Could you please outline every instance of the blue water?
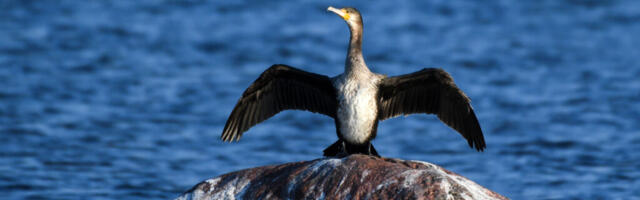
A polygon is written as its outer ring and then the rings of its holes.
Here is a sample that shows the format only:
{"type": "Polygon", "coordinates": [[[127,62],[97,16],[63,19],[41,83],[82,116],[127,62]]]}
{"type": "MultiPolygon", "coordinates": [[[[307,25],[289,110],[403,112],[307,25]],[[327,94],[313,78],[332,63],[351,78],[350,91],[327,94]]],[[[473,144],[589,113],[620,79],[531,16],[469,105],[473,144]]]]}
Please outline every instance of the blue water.
{"type": "MultiPolygon", "coordinates": [[[[336,140],[333,120],[325,116],[298,111],[283,112],[248,131],[239,143],[223,143],[219,139],[224,123],[241,93],[261,72],[274,63],[284,63],[310,71],[333,76],[342,73],[349,30],[339,17],[325,11],[327,6],[346,6],[340,2],[236,1],[38,1],[0,1],[0,196],[8,199],[167,199],[175,197],[201,180],[244,168],[319,158],[322,150],[336,140]]],[[[451,73],[457,84],[470,96],[484,131],[488,149],[482,153],[469,149],[462,137],[430,115],[414,115],[381,122],[375,146],[383,156],[432,162],[465,176],[486,187],[514,199],[640,199],[640,22],[640,2],[633,0],[455,1],[434,0],[421,2],[364,1],[352,4],[363,13],[365,24],[363,48],[365,59],[373,71],[390,75],[409,73],[425,67],[441,67],[451,73]]]]}

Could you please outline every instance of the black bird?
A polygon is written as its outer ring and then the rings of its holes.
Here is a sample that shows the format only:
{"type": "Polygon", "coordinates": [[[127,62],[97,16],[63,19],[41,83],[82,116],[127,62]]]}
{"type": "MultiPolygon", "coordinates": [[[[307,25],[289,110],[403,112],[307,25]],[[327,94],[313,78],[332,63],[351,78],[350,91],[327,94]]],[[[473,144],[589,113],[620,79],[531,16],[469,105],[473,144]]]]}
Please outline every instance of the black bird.
{"type": "Polygon", "coordinates": [[[486,146],[483,134],[468,97],[456,86],[451,76],[442,69],[427,68],[410,74],[391,77],[371,72],[365,64],[361,49],[363,25],[360,13],[354,8],[337,9],[329,6],[328,11],[334,12],[346,21],[351,33],[344,73],[334,77],[330,77],[304,71],[285,65],[277,64],[264,71],[256,81],[246,89],[227,121],[220,139],[227,141],[239,140],[243,133],[253,126],[286,109],[305,110],[326,115],[333,118],[335,122],[338,141],[324,150],[324,156],[344,156],[357,153],[380,156],[370,142],[376,137],[378,121],[398,116],[419,113],[436,114],[440,120],[461,134],[467,141],[470,147],[482,152],[486,146]]]}

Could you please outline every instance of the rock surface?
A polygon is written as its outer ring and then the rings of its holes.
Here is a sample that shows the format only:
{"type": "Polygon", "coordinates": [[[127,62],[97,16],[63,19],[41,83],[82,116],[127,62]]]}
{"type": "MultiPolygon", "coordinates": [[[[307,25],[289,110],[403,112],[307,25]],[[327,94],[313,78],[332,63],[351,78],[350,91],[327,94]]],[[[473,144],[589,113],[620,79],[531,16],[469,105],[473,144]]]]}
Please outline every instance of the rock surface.
{"type": "Polygon", "coordinates": [[[218,177],[201,182],[176,199],[305,199],[508,199],[459,175],[434,164],[418,161],[409,161],[360,155],[352,155],[344,158],[326,158],[309,161],[297,162],[273,166],[266,166],[243,170],[222,175],[218,177]]]}

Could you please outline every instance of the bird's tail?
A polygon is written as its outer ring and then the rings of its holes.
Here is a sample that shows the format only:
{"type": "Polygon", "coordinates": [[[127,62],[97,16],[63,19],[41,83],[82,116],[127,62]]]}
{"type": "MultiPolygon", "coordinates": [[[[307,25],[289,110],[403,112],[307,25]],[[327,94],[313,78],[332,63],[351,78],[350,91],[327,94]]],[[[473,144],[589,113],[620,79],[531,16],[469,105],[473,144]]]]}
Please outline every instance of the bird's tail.
{"type": "Polygon", "coordinates": [[[359,154],[372,155],[377,157],[381,157],[380,156],[375,149],[373,145],[369,142],[363,145],[358,145],[350,144],[340,139],[328,147],[324,151],[324,156],[331,157],[343,157],[347,156],[351,154],[359,154]]]}

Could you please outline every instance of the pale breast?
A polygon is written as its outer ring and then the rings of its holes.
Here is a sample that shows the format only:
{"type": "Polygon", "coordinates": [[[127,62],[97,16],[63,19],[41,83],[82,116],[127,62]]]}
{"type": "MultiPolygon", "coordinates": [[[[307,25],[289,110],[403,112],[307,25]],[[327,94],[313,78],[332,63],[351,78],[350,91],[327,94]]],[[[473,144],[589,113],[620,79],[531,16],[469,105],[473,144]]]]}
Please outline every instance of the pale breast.
{"type": "Polygon", "coordinates": [[[377,119],[377,101],[376,97],[377,89],[376,85],[377,81],[376,77],[371,79],[355,80],[344,79],[335,81],[334,84],[338,90],[338,98],[339,104],[337,114],[339,126],[343,139],[347,140],[347,142],[357,144],[362,144],[366,142],[372,132],[374,124],[377,119]]]}

